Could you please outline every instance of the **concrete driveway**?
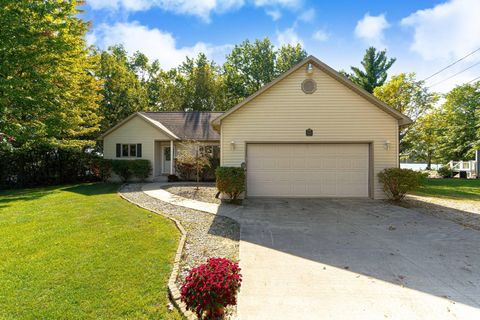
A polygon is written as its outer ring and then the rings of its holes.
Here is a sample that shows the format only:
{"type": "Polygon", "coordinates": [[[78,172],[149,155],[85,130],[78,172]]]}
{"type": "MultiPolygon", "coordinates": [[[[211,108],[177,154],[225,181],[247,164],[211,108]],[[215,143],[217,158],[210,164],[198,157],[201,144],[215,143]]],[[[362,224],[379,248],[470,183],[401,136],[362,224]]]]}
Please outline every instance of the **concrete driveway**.
{"type": "Polygon", "coordinates": [[[457,224],[378,201],[368,200],[271,200],[250,200],[236,218],[241,222],[240,264],[243,270],[244,280],[238,302],[238,316],[241,320],[264,319],[423,319],[480,319],[480,232],[464,228],[457,224]]]}

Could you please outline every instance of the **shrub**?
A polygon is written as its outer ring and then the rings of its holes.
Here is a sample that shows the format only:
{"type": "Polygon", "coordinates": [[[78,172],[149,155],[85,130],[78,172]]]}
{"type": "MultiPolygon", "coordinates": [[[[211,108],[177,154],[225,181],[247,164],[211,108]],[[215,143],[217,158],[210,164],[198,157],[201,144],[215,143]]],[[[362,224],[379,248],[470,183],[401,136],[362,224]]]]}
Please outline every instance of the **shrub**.
{"type": "Polygon", "coordinates": [[[112,167],[112,163],[110,159],[97,158],[92,161],[91,169],[94,175],[98,177],[101,181],[106,182],[111,176],[112,167]]]}
{"type": "Polygon", "coordinates": [[[187,277],[181,287],[181,299],[186,305],[188,310],[194,311],[201,320],[205,312],[210,319],[221,313],[220,310],[229,305],[236,305],[236,295],[240,288],[242,279],[238,263],[233,262],[228,259],[222,258],[209,258],[206,263],[192,269],[187,277]]]}
{"type": "Polygon", "coordinates": [[[113,172],[119,176],[122,180],[122,182],[127,182],[133,174],[130,164],[131,161],[134,161],[132,160],[112,160],[112,168],[113,172]]]}
{"type": "Polygon", "coordinates": [[[33,144],[18,146],[2,143],[0,138],[0,188],[23,187],[84,182],[98,181],[99,179],[95,172],[93,163],[100,157],[95,153],[93,148],[83,144],[75,145],[67,145],[43,141],[39,141],[33,144]]]}
{"type": "Polygon", "coordinates": [[[167,180],[168,178],[168,182],[178,182],[179,180],[178,176],[174,174],[169,174],[167,180]]]}
{"type": "Polygon", "coordinates": [[[181,179],[187,181],[194,180],[194,176],[195,172],[194,166],[190,163],[184,162],[180,159],[176,158],[178,159],[175,159],[175,165],[176,171],[181,179]]]}
{"type": "Polygon", "coordinates": [[[119,176],[120,176],[123,182],[127,182],[131,177],[135,177],[142,181],[143,181],[150,175],[152,170],[151,165],[149,160],[143,160],[137,159],[139,160],[111,160],[113,172],[119,176]]]}
{"type": "Polygon", "coordinates": [[[220,159],[215,157],[210,156],[209,159],[209,164],[203,169],[202,174],[202,180],[205,181],[214,181],[215,179],[215,173],[218,166],[219,168],[220,163],[220,159]]]}
{"type": "Polygon", "coordinates": [[[399,201],[403,199],[407,193],[415,189],[420,186],[423,182],[424,178],[426,177],[424,173],[419,172],[409,169],[391,168],[387,168],[382,171],[378,174],[379,180],[383,185],[383,189],[386,194],[390,199],[395,201],[399,201]]]}
{"type": "Polygon", "coordinates": [[[152,168],[149,160],[143,160],[137,159],[139,160],[130,160],[130,167],[133,175],[141,181],[145,181],[145,179],[149,177],[152,171],[152,168]]]}
{"type": "Polygon", "coordinates": [[[245,169],[238,167],[218,167],[216,170],[216,186],[219,192],[225,193],[229,196],[231,200],[235,201],[241,193],[245,191],[245,169]]]}
{"type": "Polygon", "coordinates": [[[438,174],[443,178],[452,178],[454,173],[453,174],[453,170],[448,166],[442,166],[442,167],[438,169],[438,174]]]}

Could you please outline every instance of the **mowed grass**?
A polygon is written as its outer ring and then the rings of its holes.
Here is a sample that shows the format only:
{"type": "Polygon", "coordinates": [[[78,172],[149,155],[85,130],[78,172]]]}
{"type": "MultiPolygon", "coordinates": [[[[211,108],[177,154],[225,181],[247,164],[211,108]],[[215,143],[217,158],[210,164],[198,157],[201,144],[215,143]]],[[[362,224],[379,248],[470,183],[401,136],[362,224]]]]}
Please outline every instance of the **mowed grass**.
{"type": "Polygon", "coordinates": [[[79,185],[6,191],[0,192],[0,319],[182,319],[177,311],[168,311],[167,283],[180,234],[170,220],[141,209],[120,198],[116,193],[118,185],[110,184],[85,184],[79,185]]]}
{"type": "Polygon", "coordinates": [[[427,179],[425,185],[417,189],[414,194],[422,196],[426,196],[458,200],[480,201],[480,179],[427,179]]]}

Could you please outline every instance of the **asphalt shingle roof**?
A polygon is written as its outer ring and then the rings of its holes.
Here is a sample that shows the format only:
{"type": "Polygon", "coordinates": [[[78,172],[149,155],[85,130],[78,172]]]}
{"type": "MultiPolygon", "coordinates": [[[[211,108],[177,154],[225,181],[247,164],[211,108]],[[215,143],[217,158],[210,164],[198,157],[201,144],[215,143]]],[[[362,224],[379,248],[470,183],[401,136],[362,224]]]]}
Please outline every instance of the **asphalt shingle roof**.
{"type": "Polygon", "coordinates": [[[173,133],[180,138],[186,140],[220,140],[220,135],[210,126],[210,121],[224,113],[222,112],[140,112],[144,115],[151,119],[159,122],[162,124],[173,133]]]}

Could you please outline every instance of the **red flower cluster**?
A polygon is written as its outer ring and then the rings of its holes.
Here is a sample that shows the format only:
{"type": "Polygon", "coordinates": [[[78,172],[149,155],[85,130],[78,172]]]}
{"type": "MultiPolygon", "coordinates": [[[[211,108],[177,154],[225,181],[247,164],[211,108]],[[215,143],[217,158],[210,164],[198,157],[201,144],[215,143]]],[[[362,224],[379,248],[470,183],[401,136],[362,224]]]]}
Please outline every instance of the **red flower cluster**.
{"type": "Polygon", "coordinates": [[[181,299],[187,306],[188,310],[194,310],[200,319],[204,312],[208,314],[215,314],[215,310],[236,304],[236,295],[240,288],[242,277],[240,273],[240,269],[237,263],[225,258],[209,258],[206,263],[192,269],[187,277],[181,287],[181,299]]]}

